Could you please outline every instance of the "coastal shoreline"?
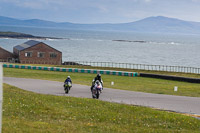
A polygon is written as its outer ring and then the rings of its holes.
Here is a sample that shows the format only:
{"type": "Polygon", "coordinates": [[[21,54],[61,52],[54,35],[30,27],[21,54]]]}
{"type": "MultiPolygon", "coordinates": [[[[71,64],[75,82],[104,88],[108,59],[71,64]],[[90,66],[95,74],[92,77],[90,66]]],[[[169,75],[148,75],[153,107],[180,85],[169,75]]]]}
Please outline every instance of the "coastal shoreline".
{"type": "Polygon", "coordinates": [[[15,32],[0,32],[0,39],[25,39],[36,40],[34,39],[39,40],[43,40],[58,39],[68,39],[66,38],[62,38],[54,37],[50,37],[36,36],[28,34],[21,33],[15,32]]]}

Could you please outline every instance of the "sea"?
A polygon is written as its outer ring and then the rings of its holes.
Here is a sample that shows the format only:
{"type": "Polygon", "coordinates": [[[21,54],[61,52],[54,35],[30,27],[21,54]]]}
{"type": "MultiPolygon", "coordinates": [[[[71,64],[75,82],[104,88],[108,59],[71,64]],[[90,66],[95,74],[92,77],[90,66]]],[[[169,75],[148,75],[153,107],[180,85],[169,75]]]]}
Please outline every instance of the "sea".
{"type": "MultiPolygon", "coordinates": [[[[200,35],[178,34],[156,33],[143,33],[116,31],[101,31],[81,30],[63,29],[47,28],[27,27],[5,26],[0,26],[0,31],[6,31],[19,32],[29,34],[36,36],[55,37],[62,38],[64,39],[57,39],[37,40],[45,43],[58,50],[62,52],[63,57],[62,58],[63,62],[66,61],[77,61],[100,62],[130,63],[135,64],[160,65],[176,66],[195,67],[200,68],[200,35]]],[[[30,39],[18,39],[0,38],[0,47],[12,52],[14,46],[21,44],[29,40],[30,39]]]]}

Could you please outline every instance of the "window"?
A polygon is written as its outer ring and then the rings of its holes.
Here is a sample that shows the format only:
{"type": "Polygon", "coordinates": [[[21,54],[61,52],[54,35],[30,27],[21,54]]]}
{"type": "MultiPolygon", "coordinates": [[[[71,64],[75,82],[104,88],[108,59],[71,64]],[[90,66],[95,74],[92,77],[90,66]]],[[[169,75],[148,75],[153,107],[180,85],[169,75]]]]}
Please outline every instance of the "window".
{"type": "Polygon", "coordinates": [[[38,52],[38,57],[43,58],[45,54],[44,52],[38,52]]]}
{"type": "Polygon", "coordinates": [[[32,52],[25,52],[25,57],[32,57],[32,52]]]}
{"type": "Polygon", "coordinates": [[[57,56],[57,54],[55,53],[50,53],[50,57],[52,58],[56,58],[57,56]]]}

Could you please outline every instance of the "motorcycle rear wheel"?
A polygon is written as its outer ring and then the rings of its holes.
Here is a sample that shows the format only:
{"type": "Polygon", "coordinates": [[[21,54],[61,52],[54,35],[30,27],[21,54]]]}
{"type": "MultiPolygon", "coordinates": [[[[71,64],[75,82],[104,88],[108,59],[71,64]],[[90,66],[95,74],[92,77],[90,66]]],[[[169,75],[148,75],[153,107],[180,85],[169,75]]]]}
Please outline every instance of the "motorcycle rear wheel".
{"type": "Polygon", "coordinates": [[[65,93],[68,94],[69,92],[69,87],[65,87],[65,93]]]}

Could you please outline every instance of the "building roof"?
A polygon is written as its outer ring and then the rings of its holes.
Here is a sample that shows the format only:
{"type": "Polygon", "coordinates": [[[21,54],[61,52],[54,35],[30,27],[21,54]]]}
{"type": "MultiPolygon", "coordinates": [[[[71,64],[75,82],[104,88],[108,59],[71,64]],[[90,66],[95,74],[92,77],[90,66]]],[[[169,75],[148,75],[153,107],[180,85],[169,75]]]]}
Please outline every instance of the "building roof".
{"type": "Polygon", "coordinates": [[[4,51],[7,52],[11,54],[14,54],[10,52],[11,51],[6,50],[1,47],[0,46],[0,51],[4,51]]]}
{"type": "Polygon", "coordinates": [[[29,40],[31,41],[28,41],[22,44],[15,46],[14,48],[20,51],[33,46],[38,44],[41,43],[41,42],[33,40],[29,40]]]}

